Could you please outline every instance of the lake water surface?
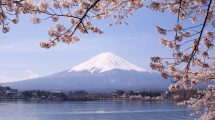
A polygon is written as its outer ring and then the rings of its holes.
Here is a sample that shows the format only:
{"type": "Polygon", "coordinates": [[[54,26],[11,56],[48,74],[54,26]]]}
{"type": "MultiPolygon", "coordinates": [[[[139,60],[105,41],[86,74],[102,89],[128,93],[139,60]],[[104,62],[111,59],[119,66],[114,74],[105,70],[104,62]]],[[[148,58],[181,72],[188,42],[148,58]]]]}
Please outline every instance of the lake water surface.
{"type": "Polygon", "coordinates": [[[11,101],[7,101],[3,100],[5,101],[0,101],[0,120],[194,120],[194,117],[190,117],[190,110],[183,106],[178,106],[173,103],[169,102],[147,102],[135,101],[131,102],[121,101],[100,101],[78,102],[41,102],[11,101]]]}

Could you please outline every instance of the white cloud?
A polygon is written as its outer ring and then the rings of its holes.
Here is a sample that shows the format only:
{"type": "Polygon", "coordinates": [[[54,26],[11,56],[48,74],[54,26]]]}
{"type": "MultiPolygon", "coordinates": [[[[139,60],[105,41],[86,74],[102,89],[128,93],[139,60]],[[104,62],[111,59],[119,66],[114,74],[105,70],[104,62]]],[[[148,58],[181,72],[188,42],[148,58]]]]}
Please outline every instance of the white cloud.
{"type": "Polygon", "coordinates": [[[26,73],[27,73],[26,78],[30,79],[39,77],[39,74],[34,72],[30,70],[27,70],[26,73]]]}
{"type": "Polygon", "coordinates": [[[6,76],[2,75],[2,77],[0,74],[0,83],[9,82],[21,81],[22,80],[30,79],[39,77],[39,74],[34,72],[30,70],[27,70],[24,75],[20,76],[6,76]]]}

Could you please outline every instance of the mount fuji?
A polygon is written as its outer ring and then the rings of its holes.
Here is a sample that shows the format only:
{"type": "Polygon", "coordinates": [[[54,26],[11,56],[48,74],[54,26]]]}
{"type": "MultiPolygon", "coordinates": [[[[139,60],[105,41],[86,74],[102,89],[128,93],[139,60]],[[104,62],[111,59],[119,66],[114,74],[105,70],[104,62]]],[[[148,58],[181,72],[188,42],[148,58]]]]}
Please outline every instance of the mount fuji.
{"type": "Polygon", "coordinates": [[[109,52],[105,53],[102,53],[81,64],[74,67],[68,72],[76,72],[87,71],[91,73],[100,73],[113,70],[115,69],[131,71],[131,70],[139,72],[144,72],[145,70],[132,64],[128,62],[122,58],[118,56],[113,53],[109,52]]]}
{"type": "Polygon", "coordinates": [[[63,71],[58,73],[43,77],[32,79],[8,83],[2,83],[5,85],[22,90],[31,90],[35,89],[44,90],[75,90],[98,91],[104,91],[127,90],[163,90],[167,89],[170,82],[169,80],[165,80],[159,75],[161,74],[149,72],[140,67],[128,62],[124,59],[110,52],[105,52],[107,53],[102,53],[92,58],[85,62],[71,68],[71,69],[63,71]]]}

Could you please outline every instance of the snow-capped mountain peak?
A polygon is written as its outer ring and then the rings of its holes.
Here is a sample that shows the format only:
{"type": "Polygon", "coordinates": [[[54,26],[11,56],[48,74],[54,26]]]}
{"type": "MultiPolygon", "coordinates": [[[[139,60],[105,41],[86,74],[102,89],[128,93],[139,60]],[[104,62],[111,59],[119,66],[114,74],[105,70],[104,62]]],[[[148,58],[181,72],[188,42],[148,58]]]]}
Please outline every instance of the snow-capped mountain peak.
{"type": "Polygon", "coordinates": [[[106,71],[115,70],[113,69],[128,70],[132,70],[140,72],[142,72],[146,71],[142,68],[132,64],[128,62],[124,59],[118,56],[113,53],[109,52],[105,52],[107,53],[102,53],[81,64],[78,65],[69,70],[68,72],[74,72],[87,71],[91,73],[95,73],[96,72],[101,73],[106,71]]]}

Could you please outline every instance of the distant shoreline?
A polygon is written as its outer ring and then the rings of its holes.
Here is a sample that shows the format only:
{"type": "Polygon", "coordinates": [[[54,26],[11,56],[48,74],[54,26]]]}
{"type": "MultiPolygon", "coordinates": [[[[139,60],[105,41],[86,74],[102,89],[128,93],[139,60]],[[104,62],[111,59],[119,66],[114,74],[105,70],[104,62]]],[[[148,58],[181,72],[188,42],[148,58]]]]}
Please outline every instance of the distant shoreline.
{"type": "Polygon", "coordinates": [[[196,97],[194,96],[196,92],[195,90],[185,91],[172,92],[156,91],[128,91],[118,90],[114,92],[104,93],[91,93],[83,90],[79,91],[70,91],[66,92],[60,91],[53,91],[33,90],[21,91],[21,92],[16,89],[13,89],[9,87],[1,87],[0,85],[0,100],[21,100],[40,101],[85,101],[104,100],[114,100],[133,101],[137,100],[142,101],[155,101],[170,100],[179,101],[183,100],[188,99],[191,97],[196,97]]]}
{"type": "Polygon", "coordinates": [[[58,103],[71,102],[81,102],[79,103],[84,102],[104,102],[102,101],[107,102],[172,102],[170,103],[175,102],[177,101],[165,99],[161,100],[137,100],[121,99],[103,99],[87,100],[62,100],[58,101],[54,100],[43,100],[27,99],[12,99],[8,98],[2,99],[1,97],[0,102],[8,101],[6,102],[14,102],[12,101],[17,102],[40,102],[44,103],[42,102],[47,103],[45,102],[50,103],[54,102],[52,103],[60,102],[58,103]]]}

